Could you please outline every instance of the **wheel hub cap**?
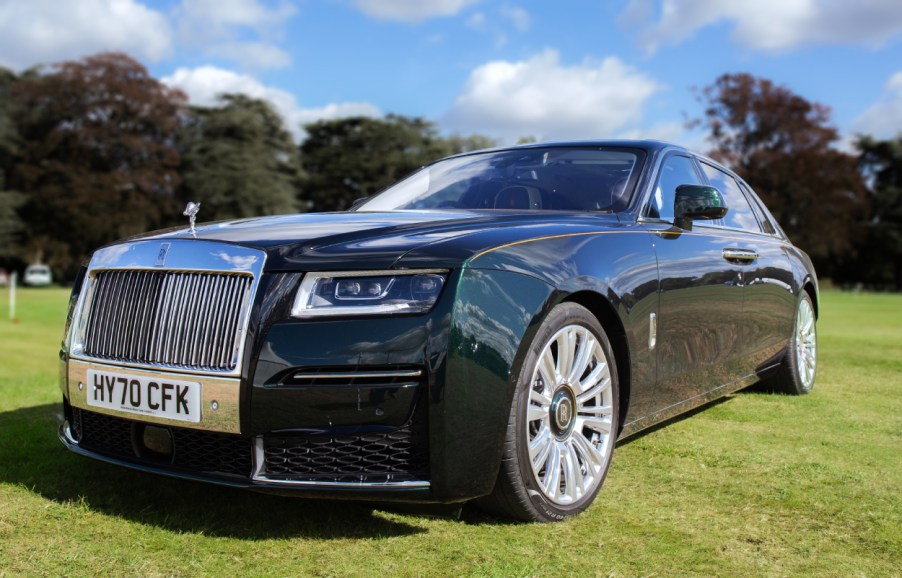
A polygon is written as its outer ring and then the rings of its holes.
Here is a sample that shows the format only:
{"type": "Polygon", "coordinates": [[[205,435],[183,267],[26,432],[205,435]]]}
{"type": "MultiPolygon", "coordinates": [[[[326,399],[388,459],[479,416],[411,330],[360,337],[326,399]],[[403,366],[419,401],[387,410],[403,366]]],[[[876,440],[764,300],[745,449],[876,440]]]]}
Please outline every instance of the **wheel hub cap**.
{"type": "Polygon", "coordinates": [[[574,423],[574,403],[572,391],[567,386],[558,390],[553,398],[551,406],[551,425],[556,437],[562,440],[569,436],[572,431],[574,423]]]}

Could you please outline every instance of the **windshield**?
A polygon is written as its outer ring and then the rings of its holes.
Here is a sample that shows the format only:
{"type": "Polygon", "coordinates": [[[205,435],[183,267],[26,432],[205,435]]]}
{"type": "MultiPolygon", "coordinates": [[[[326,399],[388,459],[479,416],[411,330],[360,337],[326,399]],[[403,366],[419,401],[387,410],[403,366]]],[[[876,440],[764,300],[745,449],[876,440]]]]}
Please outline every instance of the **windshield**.
{"type": "Polygon", "coordinates": [[[550,210],[569,211],[619,211],[627,208],[644,155],[641,150],[591,147],[550,147],[510,150],[463,156],[440,161],[417,172],[357,207],[358,211],[444,209],[550,210]]]}

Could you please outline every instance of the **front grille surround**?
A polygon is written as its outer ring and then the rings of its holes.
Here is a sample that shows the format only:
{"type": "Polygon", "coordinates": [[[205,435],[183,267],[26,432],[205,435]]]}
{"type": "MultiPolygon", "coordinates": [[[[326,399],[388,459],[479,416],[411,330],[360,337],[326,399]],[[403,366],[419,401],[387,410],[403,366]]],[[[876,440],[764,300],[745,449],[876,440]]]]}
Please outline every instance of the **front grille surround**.
{"type": "Polygon", "coordinates": [[[146,369],[172,369],[190,373],[237,376],[241,374],[242,354],[249,327],[251,311],[262,276],[266,255],[263,251],[219,242],[174,239],[134,242],[111,246],[95,252],[90,262],[67,340],[72,358],[146,369]]]}

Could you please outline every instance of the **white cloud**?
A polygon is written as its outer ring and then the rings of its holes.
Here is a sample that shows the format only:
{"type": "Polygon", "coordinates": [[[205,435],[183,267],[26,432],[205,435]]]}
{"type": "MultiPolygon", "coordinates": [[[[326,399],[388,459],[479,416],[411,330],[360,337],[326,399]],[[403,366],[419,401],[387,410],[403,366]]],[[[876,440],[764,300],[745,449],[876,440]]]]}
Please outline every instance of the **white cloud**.
{"type": "Polygon", "coordinates": [[[880,99],[866,110],[854,121],[853,126],[854,131],[862,134],[871,135],[877,138],[893,138],[902,133],[902,70],[892,75],[884,87],[884,92],[880,99]]]}
{"type": "Polygon", "coordinates": [[[273,69],[285,68],[291,65],[291,55],[270,43],[262,42],[226,42],[210,46],[207,50],[208,54],[230,60],[237,63],[242,69],[249,70],[266,68],[273,69]]]}
{"type": "Polygon", "coordinates": [[[531,25],[531,15],[524,9],[508,5],[504,5],[497,10],[496,18],[491,19],[482,11],[475,12],[465,20],[465,24],[469,29],[494,37],[496,49],[502,47],[508,43],[508,33],[511,27],[522,35],[527,32],[531,25]]]}
{"type": "Polygon", "coordinates": [[[338,118],[350,116],[366,116],[377,117],[382,115],[377,107],[369,103],[363,102],[333,103],[320,108],[305,108],[299,105],[294,96],[286,91],[264,85],[255,78],[249,75],[211,66],[202,66],[195,68],[179,68],[171,75],[163,78],[162,82],[172,87],[178,88],[187,93],[192,104],[203,106],[213,106],[217,104],[217,96],[226,93],[239,93],[270,102],[281,115],[287,128],[298,141],[306,135],[301,126],[318,120],[338,118]]]}
{"type": "Polygon", "coordinates": [[[455,15],[466,7],[480,0],[352,0],[358,9],[370,16],[382,20],[387,20],[417,23],[431,18],[455,15]]]}
{"type": "Polygon", "coordinates": [[[0,65],[21,69],[37,64],[75,59],[103,51],[125,51],[140,58],[156,61],[169,55],[172,43],[172,32],[166,17],[135,0],[80,0],[71,2],[55,0],[0,1],[0,65]]]}
{"type": "Polygon", "coordinates": [[[880,46],[902,32],[902,3],[897,0],[859,0],[853,3],[846,0],[749,0],[660,0],[657,19],[654,0],[630,0],[620,17],[621,25],[639,28],[638,41],[648,51],[653,52],[663,45],[676,44],[690,37],[699,29],[723,22],[729,22],[733,27],[732,36],[738,43],[754,49],[777,52],[788,50],[807,44],[858,44],[870,46],[880,46]]]}
{"type": "Polygon", "coordinates": [[[661,140],[685,146],[689,146],[686,142],[687,133],[685,123],[677,121],[660,122],[647,127],[630,128],[621,132],[616,135],[617,138],[638,140],[641,139],[652,139],[661,140]]]}
{"type": "Polygon", "coordinates": [[[183,0],[175,12],[180,39],[185,45],[195,47],[210,56],[226,58],[238,63],[244,69],[284,68],[291,64],[291,55],[277,46],[275,42],[284,35],[284,25],[297,12],[293,5],[284,1],[270,8],[258,0],[183,0]]]}
{"type": "Polygon", "coordinates": [[[500,137],[512,142],[523,136],[531,135],[541,139],[571,139],[611,137],[636,126],[641,120],[644,104],[660,87],[654,80],[613,57],[598,62],[587,60],[575,66],[561,65],[557,51],[549,49],[522,62],[495,61],[484,64],[472,71],[461,94],[457,97],[442,124],[450,129],[465,133],[474,132],[500,137]]]}
{"type": "Polygon", "coordinates": [[[481,31],[485,29],[486,23],[486,18],[485,13],[480,11],[472,14],[466,21],[466,26],[472,29],[477,31],[481,31]]]}
{"type": "Polygon", "coordinates": [[[514,6],[503,6],[500,10],[501,15],[512,24],[517,31],[523,33],[527,32],[529,30],[531,23],[531,17],[529,13],[522,8],[514,6]]]}

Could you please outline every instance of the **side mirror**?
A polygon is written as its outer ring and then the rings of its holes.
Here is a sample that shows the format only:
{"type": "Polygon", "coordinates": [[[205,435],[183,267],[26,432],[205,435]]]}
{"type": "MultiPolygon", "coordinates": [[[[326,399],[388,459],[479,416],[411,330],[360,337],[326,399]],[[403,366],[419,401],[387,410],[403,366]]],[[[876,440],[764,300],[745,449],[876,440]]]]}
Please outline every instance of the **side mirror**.
{"type": "Polygon", "coordinates": [[[709,220],[722,218],[727,214],[728,208],[721,193],[715,187],[703,185],[681,185],[676,188],[674,206],[675,225],[688,231],[692,231],[692,220],[709,220]]]}

